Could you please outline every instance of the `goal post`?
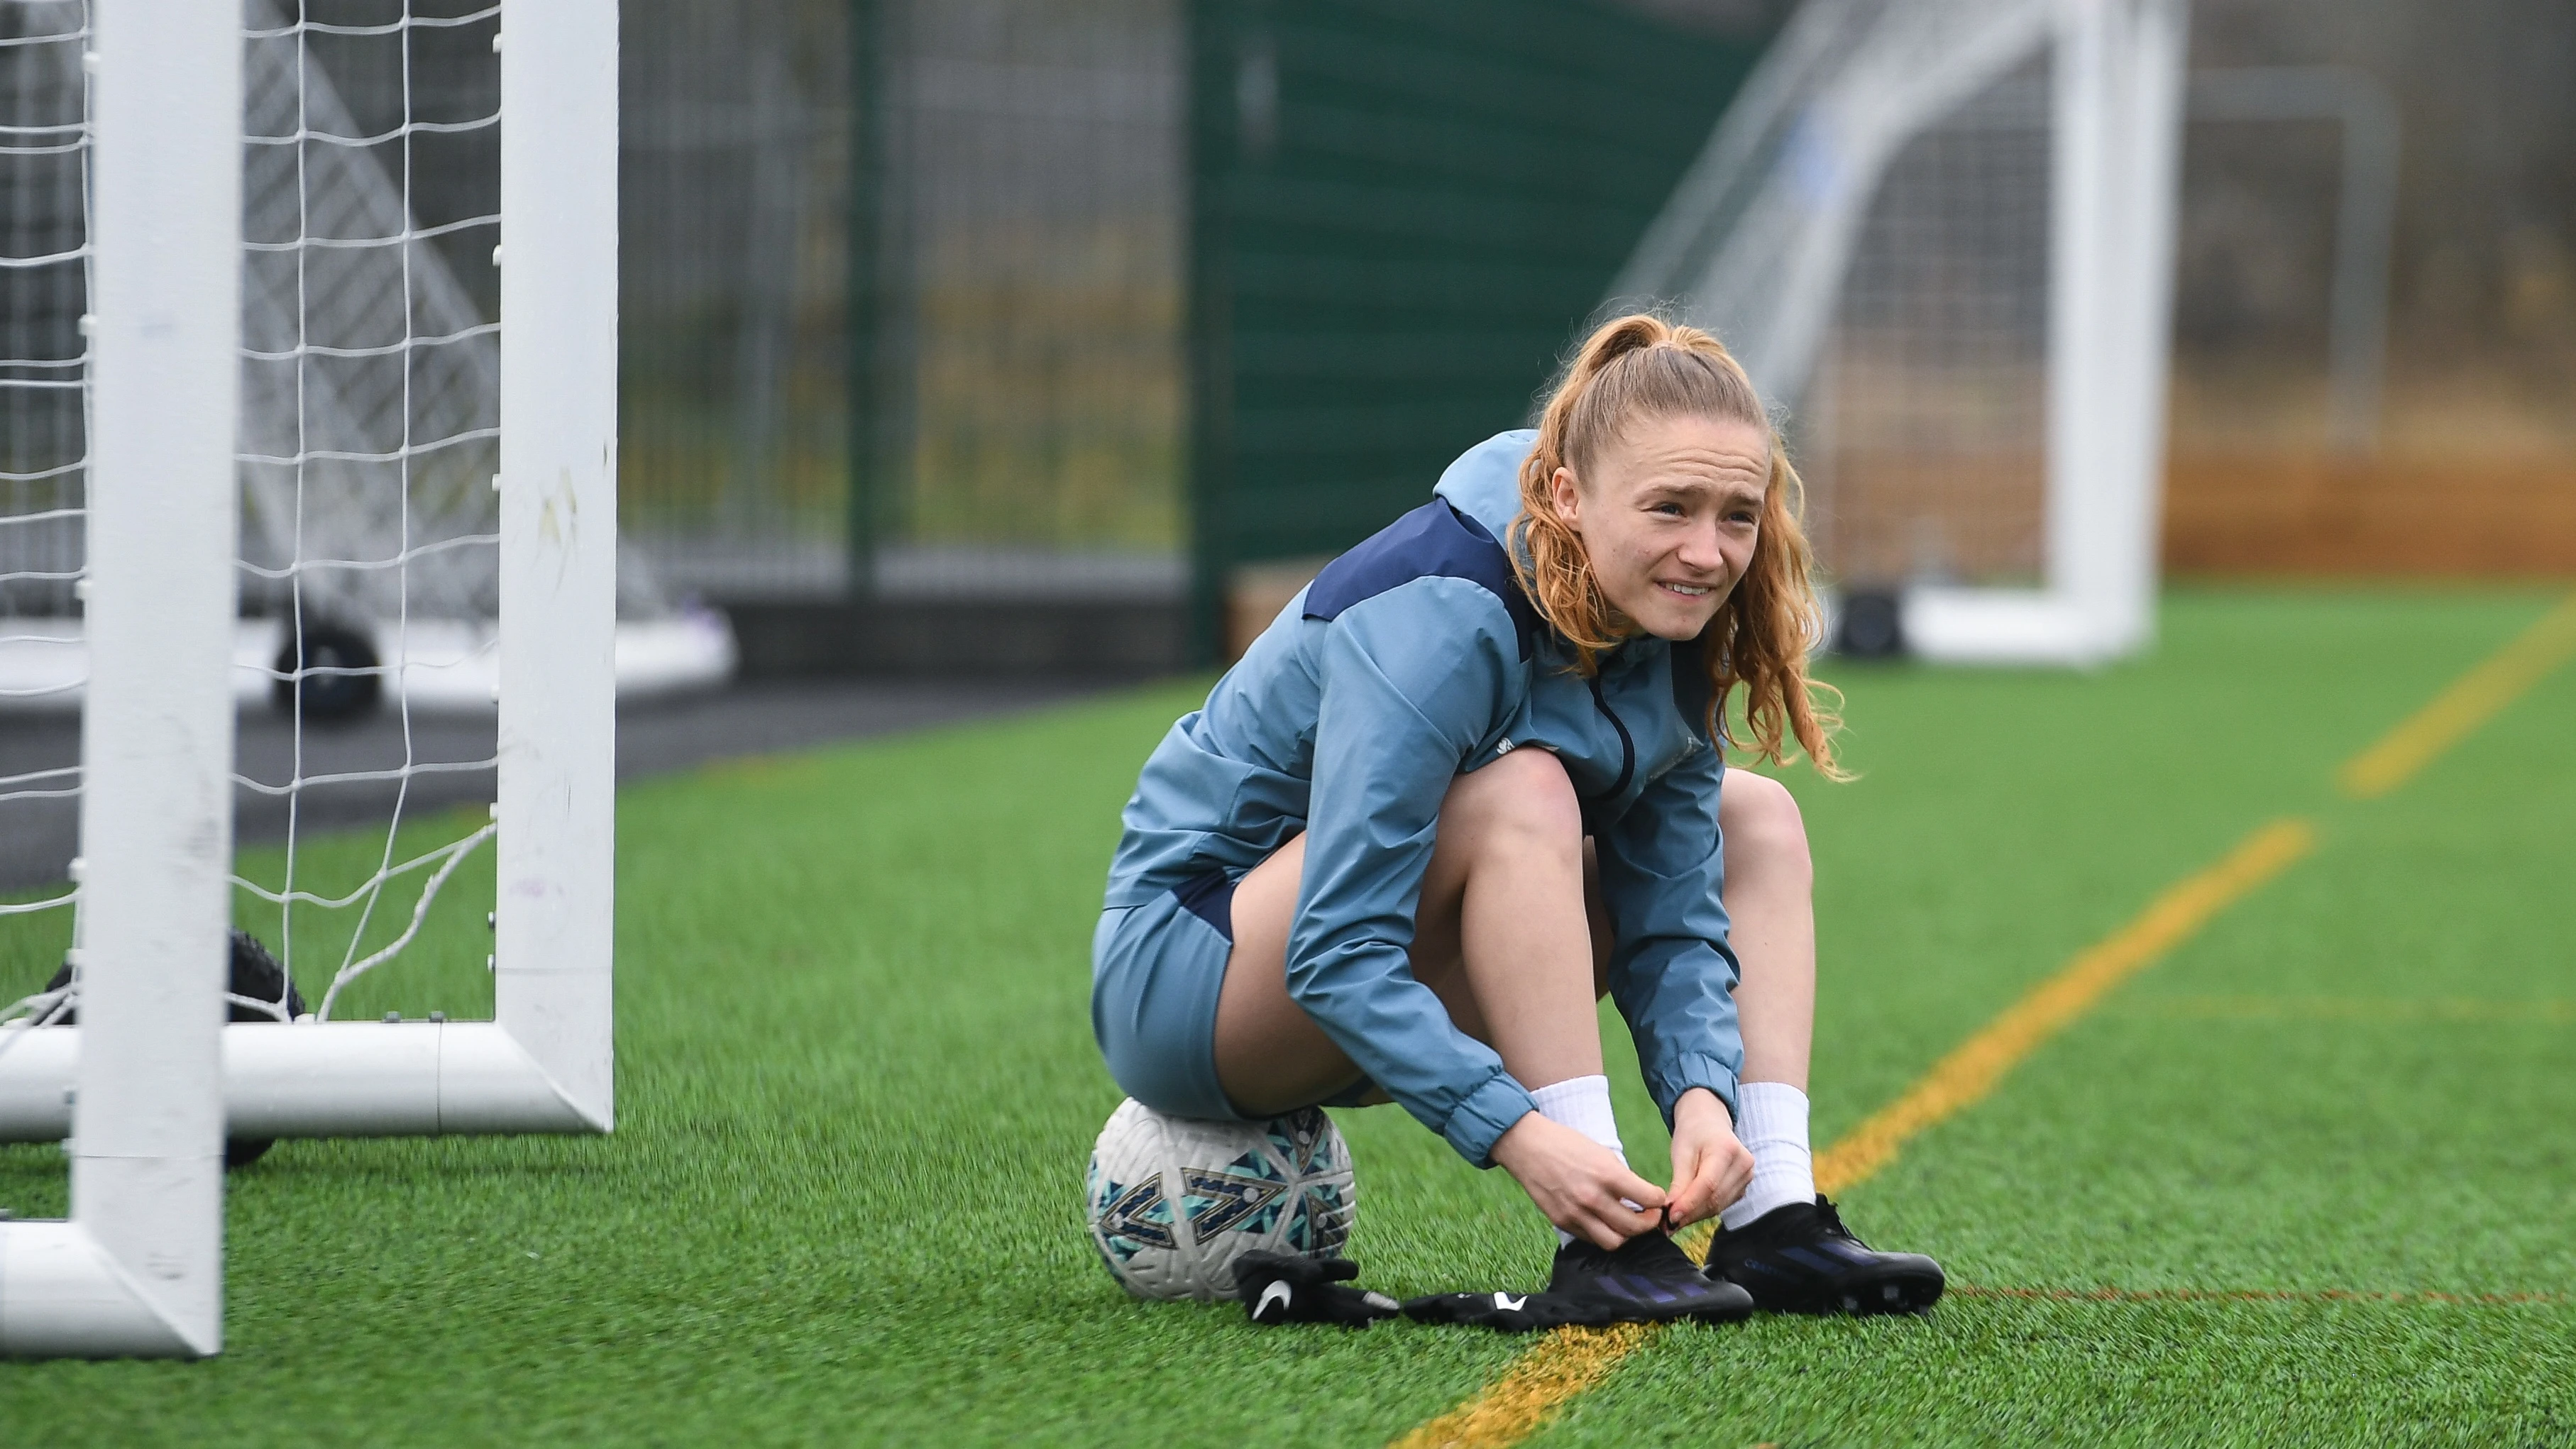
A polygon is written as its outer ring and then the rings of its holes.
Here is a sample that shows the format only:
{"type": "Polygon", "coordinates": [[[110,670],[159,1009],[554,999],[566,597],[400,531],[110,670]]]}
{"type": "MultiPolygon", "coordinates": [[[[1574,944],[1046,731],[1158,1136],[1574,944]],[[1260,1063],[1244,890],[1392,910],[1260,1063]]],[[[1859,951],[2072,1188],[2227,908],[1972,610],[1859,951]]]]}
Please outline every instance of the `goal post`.
{"type": "Polygon", "coordinates": [[[92,72],[91,435],[87,583],[90,650],[76,934],[82,1009],[77,1066],[56,1094],[70,1098],[70,1219],[0,1223],[0,1354],[200,1357],[220,1350],[224,1124],[218,1039],[230,894],[234,464],[241,86],[237,19],[229,7],[192,0],[98,0],[84,63],[92,72]]]}
{"type": "Polygon", "coordinates": [[[2186,0],[1806,0],[1641,243],[1613,290],[1623,300],[1671,300],[1734,347],[1772,404],[1785,409],[1823,516],[1819,552],[1843,585],[1901,589],[1903,632],[1914,652],[1937,661],[2090,665],[2132,652],[2152,639],[2186,16],[2186,0]]]}
{"type": "Polygon", "coordinates": [[[616,603],[618,12],[616,0],[504,0],[502,18],[501,466],[498,841],[495,961],[497,1020],[589,1131],[612,1127],[611,1022],[616,603]]]}
{"type": "Polygon", "coordinates": [[[2071,0],[2053,18],[2044,583],[2036,590],[1919,586],[1907,598],[1906,631],[1925,656],[1967,662],[2089,664],[2132,653],[2153,637],[2184,53],[2183,0],[2071,0]]]}
{"type": "MultiPolygon", "coordinates": [[[[369,28],[294,18],[287,31],[408,39],[408,28],[497,22],[499,209],[456,226],[491,226],[501,312],[493,427],[457,413],[428,441],[413,437],[413,354],[471,337],[414,335],[412,263],[399,267],[401,341],[359,348],[335,338],[243,339],[243,9],[202,0],[98,0],[88,138],[96,176],[88,524],[86,689],[70,1025],[0,1022],[0,1141],[69,1141],[73,1215],[64,1223],[0,1222],[0,1354],[51,1356],[205,1355],[220,1348],[222,1176],[226,1138],[608,1132],[614,1124],[612,1001],[617,614],[616,455],[617,0],[523,0],[369,28]],[[237,887],[279,904],[346,905],[236,876],[231,837],[234,769],[239,578],[240,468],[293,467],[299,507],[309,463],[385,468],[408,496],[417,455],[494,437],[497,522],[488,535],[438,541],[491,548],[497,588],[495,801],[490,822],[422,860],[493,850],[493,1021],[328,1019],[225,1024],[227,935],[237,887]],[[234,441],[244,366],[394,356],[405,380],[398,446],[304,431],[299,403],[289,446],[234,441]]],[[[263,245],[270,255],[331,248],[400,255],[427,235],[405,201],[364,235],[304,232],[263,245]]],[[[392,559],[295,556],[264,576],[403,567],[422,553],[407,538],[392,559]]],[[[369,666],[399,702],[416,660],[369,666]]],[[[445,875],[442,868],[410,915],[416,932],[445,875]]],[[[390,833],[372,889],[397,875],[390,833]]],[[[411,938],[335,976],[334,990],[411,938]]],[[[288,658],[283,678],[323,673],[288,658]]],[[[299,772],[289,790],[331,781],[299,772]]]]}

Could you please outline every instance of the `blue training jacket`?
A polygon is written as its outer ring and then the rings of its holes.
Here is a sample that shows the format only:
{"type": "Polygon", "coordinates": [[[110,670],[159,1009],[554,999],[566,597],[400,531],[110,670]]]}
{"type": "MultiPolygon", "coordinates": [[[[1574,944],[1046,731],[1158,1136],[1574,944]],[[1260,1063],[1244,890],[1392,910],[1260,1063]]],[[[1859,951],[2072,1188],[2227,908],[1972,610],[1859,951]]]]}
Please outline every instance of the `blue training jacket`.
{"type": "Polygon", "coordinates": [[[1535,1106],[1492,1049],[1459,1031],[1434,993],[1411,975],[1407,951],[1440,806],[1453,779],[1521,746],[1545,746],[1562,760],[1582,802],[1618,944],[1609,970],[1613,998],[1634,1034],[1648,1088],[1668,1121],[1682,1092],[1707,1086],[1733,1109],[1742,1051],[1732,994],[1739,968],[1727,941],[1717,809],[1723,759],[1705,729],[1708,684],[1698,645],[1640,636],[1603,657],[1593,680],[1572,673],[1573,654],[1521,591],[1501,542],[1518,508],[1518,472],[1536,433],[1517,429],[1472,448],[1445,471],[1432,499],[1326,566],[1217,683],[1203,708],[1178,720],[1145,763],[1110,870],[1106,907],[1134,906],[1220,871],[1239,875],[1303,831],[1309,837],[1285,967],[1289,994],[1390,1097],[1482,1168],[1495,1140],[1535,1106]]]}

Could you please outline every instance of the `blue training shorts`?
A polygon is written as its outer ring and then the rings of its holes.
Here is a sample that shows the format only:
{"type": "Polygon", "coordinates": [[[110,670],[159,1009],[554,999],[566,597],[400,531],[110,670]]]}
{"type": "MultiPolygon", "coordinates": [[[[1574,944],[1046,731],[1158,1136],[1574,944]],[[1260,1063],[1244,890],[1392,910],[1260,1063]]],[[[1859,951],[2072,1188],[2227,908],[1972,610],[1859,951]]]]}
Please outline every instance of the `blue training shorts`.
{"type": "MultiPolygon", "coordinates": [[[[1218,1081],[1213,1042],[1219,995],[1232,945],[1231,902],[1240,874],[1212,870],[1140,905],[1105,909],[1094,935],[1092,1012],[1096,1037],[1111,1075],[1126,1094],[1167,1115],[1210,1120],[1247,1120],[1227,1099],[1218,1081]]],[[[1318,1105],[1352,1106],[1374,1089],[1364,1078],[1318,1105]]]]}

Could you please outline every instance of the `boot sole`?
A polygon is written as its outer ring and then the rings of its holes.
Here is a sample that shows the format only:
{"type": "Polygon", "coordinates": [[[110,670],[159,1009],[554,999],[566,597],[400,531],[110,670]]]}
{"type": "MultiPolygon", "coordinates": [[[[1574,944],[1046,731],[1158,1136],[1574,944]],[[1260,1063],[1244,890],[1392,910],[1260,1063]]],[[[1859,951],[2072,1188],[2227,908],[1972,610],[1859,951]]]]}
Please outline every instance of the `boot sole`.
{"type": "Polygon", "coordinates": [[[1871,1316],[1889,1314],[1921,1314],[1929,1311],[1945,1292],[1946,1278],[1937,1266],[1898,1263],[1857,1270],[1835,1284],[1808,1293],[1765,1297],[1740,1282],[1763,1311],[1823,1316],[1871,1316]]]}
{"type": "Polygon", "coordinates": [[[1599,1315],[1591,1320],[1594,1326],[1623,1322],[1655,1323],[1694,1320],[1711,1324],[1729,1324],[1747,1320],[1758,1307],[1749,1294],[1733,1283],[1721,1282],[1711,1285],[1721,1290],[1697,1301],[1659,1303],[1600,1294],[1586,1294],[1578,1301],[1599,1315]],[[1730,1298],[1722,1295],[1723,1288],[1734,1287],[1739,1291],[1730,1298]]]}
{"type": "Polygon", "coordinates": [[[1788,1310],[1821,1315],[1873,1316],[1887,1314],[1921,1314],[1929,1311],[1944,1293],[1947,1281],[1937,1269],[1929,1270],[1907,1265],[1862,1271],[1811,1300],[1807,1305],[1788,1310]]]}

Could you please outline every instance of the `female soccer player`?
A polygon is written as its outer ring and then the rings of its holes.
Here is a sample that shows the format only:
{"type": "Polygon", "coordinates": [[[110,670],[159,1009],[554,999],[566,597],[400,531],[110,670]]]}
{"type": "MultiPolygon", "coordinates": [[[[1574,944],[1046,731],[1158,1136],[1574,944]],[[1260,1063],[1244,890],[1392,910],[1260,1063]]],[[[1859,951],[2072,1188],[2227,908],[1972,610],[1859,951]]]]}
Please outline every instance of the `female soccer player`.
{"type": "Polygon", "coordinates": [[[1128,805],[1095,943],[1094,1026],[1112,1075],[1132,1097],[1174,1116],[1258,1120],[1307,1106],[1397,1102],[1475,1165],[1507,1169],[1561,1235],[1547,1293],[1610,1317],[1737,1316],[1754,1306],[1818,1312],[1925,1308],[1942,1289],[1931,1259],[1872,1252],[1846,1232],[1811,1180],[1805,1089],[1814,995],[1809,860],[1800,814],[1776,781],[1722,767],[1724,705],[1741,687],[1753,754],[1779,764],[1794,743],[1833,776],[1832,719],[1813,705],[1804,657],[1819,625],[1792,469],[1747,374],[1708,333],[1638,314],[1604,324],[1583,345],[1531,431],[1502,433],[1451,464],[1433,498],[1326,567],[1153,752],[1128,805]],[[1672,1137],[1669,1192],[1629,1170],[1613,1119],[1594,1003],[1607,993],[1623,1014],[1672,1137]],[[1705,1278],[1666,1230],[1722,1213],[1705,1278]]]}

